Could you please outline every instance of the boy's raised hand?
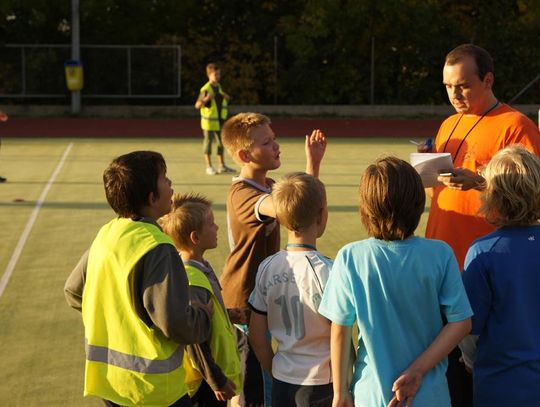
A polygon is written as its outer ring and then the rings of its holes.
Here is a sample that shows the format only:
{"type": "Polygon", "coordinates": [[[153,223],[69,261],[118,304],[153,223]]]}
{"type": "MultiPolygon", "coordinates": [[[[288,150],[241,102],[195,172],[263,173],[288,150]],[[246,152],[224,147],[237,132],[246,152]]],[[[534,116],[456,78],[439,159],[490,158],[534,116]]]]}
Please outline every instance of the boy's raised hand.
{"type": "Polygon", "coordinates": [[[307,161],[306,168],[306,172],[318,178],[319,174],[320,164],[324,156],[327,144],[327,140],[325,135],[320,129],[316,129],[312,131],[311,135],[306,135],[305,148],[307,161]]]}

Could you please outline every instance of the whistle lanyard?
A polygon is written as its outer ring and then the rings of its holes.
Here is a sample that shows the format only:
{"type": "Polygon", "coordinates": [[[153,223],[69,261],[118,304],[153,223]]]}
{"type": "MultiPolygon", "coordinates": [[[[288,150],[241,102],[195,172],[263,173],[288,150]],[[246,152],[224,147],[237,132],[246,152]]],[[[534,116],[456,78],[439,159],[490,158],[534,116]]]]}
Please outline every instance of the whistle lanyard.
{"type": "MultiPolygon", "coordinates": [[[[452,162],[454,163],[463,144],[466,139],[472,131],[484,117],[497,107],[499,103],[498,99],[495,104],[491,107],[484,113],[482,115],[473,125],[465,135],[458,146],[458,147],[453,158],[452,157],[452,162]]],[[[443,150],[445,153],[450,139],[464,115],[463,112],[458,119],[446,141],[443,150]]]]}
{"type": "Polygon", "coordinates": [[[306,248],[312,250],[316,250],[316,247],[312,245],[300,243],[289,243],[285,246],[288,248],[289,247],[293,247],[306,248]]]}

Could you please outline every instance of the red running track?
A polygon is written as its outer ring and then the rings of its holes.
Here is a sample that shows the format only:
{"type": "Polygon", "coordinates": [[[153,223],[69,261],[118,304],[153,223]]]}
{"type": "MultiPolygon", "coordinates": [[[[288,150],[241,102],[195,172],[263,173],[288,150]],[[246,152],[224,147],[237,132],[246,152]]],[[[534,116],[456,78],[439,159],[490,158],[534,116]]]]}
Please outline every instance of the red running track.
{"type": "MultiPolygon", "coordinates": [[[[0,123],[0,136],[5,137],[65,137],[69,138],[82,137],[150,137],[163,138],[186,137],[198,137],[201,133],[199,119],[109,119],[87,118],[10,118],[6,123],[0,123]]],[[[272,120],[272,127],[278,137],[299,137],[309,133],[313,129],[318,128],[324,131],[328,137],[399,137],[422,138],[435,135],[442,120],[435,119],[360,119],[352,118],[348,119],[326,118],[277,118],[272,120]]]]}

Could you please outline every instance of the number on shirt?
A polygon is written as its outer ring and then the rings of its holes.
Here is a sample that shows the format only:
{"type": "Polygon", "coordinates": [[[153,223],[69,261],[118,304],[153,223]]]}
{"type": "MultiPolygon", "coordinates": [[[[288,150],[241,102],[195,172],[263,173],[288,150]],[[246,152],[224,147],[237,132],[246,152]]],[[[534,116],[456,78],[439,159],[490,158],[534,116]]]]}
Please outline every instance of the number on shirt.
{"type": "Polygon", "coordinates": [[[298,296],[292,296],[290,299],[290,307],[287,303],[287,298],[283,295],[274,300],[274,302],[281,307],[281,315],[286,335],[290,337],[294,327],[294,334],[296,339],[299,340],[303,339],[305,335],[305,327],[304,320],[303,305],[300,301],[298,296]],[[292,319],[289,311],[289,307],[292,313],[292,319]]]}

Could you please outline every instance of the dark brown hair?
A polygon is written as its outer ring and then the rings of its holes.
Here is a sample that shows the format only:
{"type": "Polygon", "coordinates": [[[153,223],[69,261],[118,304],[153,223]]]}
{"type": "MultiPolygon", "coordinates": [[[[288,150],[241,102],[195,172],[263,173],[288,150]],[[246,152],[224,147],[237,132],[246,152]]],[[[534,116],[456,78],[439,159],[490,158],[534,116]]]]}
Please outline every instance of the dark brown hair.
{"type": "Polygon", "coordinates": [[[493,60],[489,53],[484,49],[473,44],[462,44],[448,53],[445,60],[445,65],[455,65],[467,57],[472,57],[476,64],[477,70],[477,74],[480,80],[484,80],[485,76],[488,72],[494,73],[494,67],[493,60]]]}
{"type": "Polygon", "coordinates": [[[359,211],[362,222],[370,236],[387,241],[396,240],[403,240],[412,235],[417,227],[425,205],[425,194],[420,177],[410,164],[395,157],[386,157],[378,159],[375,163],[368,166],[361,178],[359,189],[359,211]]]}
{"type": "Polygon", "coordinates": [[[109,204],[118,215],[125,218],[132,218],[140,216],[140,212],[141,208],[148,204],[150,193],[154,193],[155,197],[159,197],[158,184],[158,180],[161,175],[166,173],[166,164],[163,156],[159,153],[151,151],[136,151],[115,158],[103,173],[103,179],[106,197],[109,204]]]}

